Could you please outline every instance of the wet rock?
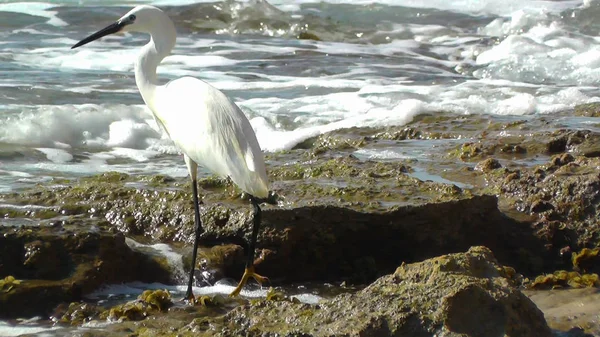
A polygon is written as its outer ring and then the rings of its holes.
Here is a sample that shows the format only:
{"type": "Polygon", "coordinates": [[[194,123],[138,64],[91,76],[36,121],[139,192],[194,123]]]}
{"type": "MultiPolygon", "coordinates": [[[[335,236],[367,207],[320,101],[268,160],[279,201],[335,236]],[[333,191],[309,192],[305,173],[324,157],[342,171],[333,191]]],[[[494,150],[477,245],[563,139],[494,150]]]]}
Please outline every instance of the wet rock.
{"type": "Polygon", "coordinates": [[[487,172],[492,170],[497,169],[502,167],[499,161],[495,159],[491,158],[489,158],[480,162],[476,165],[475,169],[480,171],[487,172]]]}
{"type": "Polygon", "coordinates": [[[547,152],[552,154],[553,153],[560,153],[565,151],[566,150],[567,142],[567,138],[563,136],[559,136],[551,140],[547,143],[547,152]]]}
{"type": "Polygon", "coordinates": [[[574,161],[575,160],[573,156],[571,154],[567,153],[563,153],[563,154],[553,156],[550,161],[551,165],[550,167],[553,168],[557,168],[568,164],[574,161]]]}
{"type": "Polygon", "coordinates": [[[553,138],[546,144],[548,154],[554,154],[568,151],[575,155],[582,155],[588,157],[596,157],[600,156],[600,145],[598,145],[600,140],[600,134],[589,130],[558,130],[553,133],[553,138]]]}
{"type": "Polygon", "coordinates": [[[101,313],[100,316],[101,319],[106,319],[110,321],[137,321],[142,320],[159,311],[165,311],[173,305],[169,292],[165,290],[146,290],[139,296],[137,300],[118,305],[101,313]]]}
{"type": "Polygon", "coordinates": [[[308,40],[321,41],[321,40],[316,34],[308,32],[300,32],[297,37],[298,39],[303,40],[308,40]]]}
{"type": "Polygon", "coordinates": [[[489,155],[493,153],[493,151],[485,148],[482,144],[474,143],[466,143],[461,145],[458,149],[450,153],[450,156],[457,157],[460,159],[465,160],[476,158],[486,155],[489,155]]]}
{"type": "Polygon", "coordinates": [[[200,326],[197,321],[178,331],[184,335],[190,332],[212,334],[218,331],[220,336],[300,335],[305,336],[428,336],[436,335],[453,336],[530,336],[543,337],[552,335],[541,311],[523,294],[512,286],[510,280],[504,277],[490,250],[484,247],[473,247],[468,252],[442,256],[414,264],[402,265],[392,274],[381,278],[357,294],[344,294],[316,305],[300,304],[287,301],[271,301],[263,300],[235,309],[226,315],[223,320],[211,321],[200,326]]]}
{"type": "Polygon", "coordinates": [[[149,282],[170,282],[170,270],[160,261],[134,251],[125,242],[125,238],[121,233],[113,234],[103,231],[90,232],[75,225],[64,224],[52,227],[19,227],[15,228],[0,226],[0,275],[11,275],[21,282],[9,291],[0,292],[0,317],[30,317],[36,315],[47,315],[58,303],[77,301],[84,295],[104,284],[120,283],[135,280],[149,282]]]}
{"type": "Polygon", "coordinates": [[[573,265],[575,270],[580,270],[586,272],[600,272],[600,248],[591,249],[585,248],[579,252],[572,254],[572,259],[573,265]]]}
{"type": "Polygon", "coordinates": [[[591,117],[600,117],[600,103],[596,102],[595,103],[581,104],[575,107],[574,111],[574,115],[576,116],[591,117]]]}
{"type": "Polygon", "coordinates": [[[218,280],[229,275],[236,275],[238,271],[244,268],[245,262],[244,248],[242,246],[234,244],[220,244],[207,248],[200,249],[198,256],[199,260],[197,268],[201,272],[206,271],[201,277],[206,283],[212,285],[218,280]]]}
{"type": "Polygon", "coordinates": [[[554,209],[554,207],[550,202],[542,200],[537,200],[536,202],[535,200],[531,206],[531,212],[538,213],[539,213],[554,209]]]}
{"type": "Polygon", "coordinates": [[[546,247],[548,251],[547,258],[554,259],[557,264],[550,270],[566,269],[570,268],[570,261],[559,259],[561,250],[568,246],[573,250],[580,250],[586,247],[594,247],[600,244],[600,229],[597,225],[597,220],[600,216],[600,179],[596,168],[600,163],[599,158],[591,158],[564,154],[550,159],[550,163],[528,168],[521,168],[518,176],[513,173],[496,171],[486,174],[487,181],[494,187],[492,189],[499,197],[504,209],[540,215],[539,221],[534,224],[539,238],[547,242],[546,247]]]}
{"type": "MultiPolygon", "coordinates": [[[[436,255],[467,249],[474,245],[485,245],[495,250],[501,261],[517,268],[524,273],[540,274],[544,265],[523,257],[536,256],[546,242],[536,238],[530,224],[515,221],[503,215],[498,209],[496,197],[487,195],[473,196],[470,191],[453,185],[417,179],[406,174],[407,167],[401,163],[364,161],[348,156],[313,160],[310,165],[292,164],[270,169],[279,198],[280,206],[264,205],[263,222],[258,238],[257,271],[268,276],[275,282],[322,281],[349,281],[353,283],[366,283],[391,270],[400,263],[416,261],[436,255]],[[323,184],[324,179],[336,184],[323,184]]],[[[117,173],[109,173],[101,176],[85,178],[71,186],[39,189],[13,196],[17,202],[26,202],[61,208],[70,204],[88,217],[90,222],[110,231],[119,231],[129,236],[143,236],[151,242],[165,242],[182,241],[191,243],[194,236],[192,199],[188,182],[152,179],[152,186],[137,187],[141,179],[117,173]]],[[[204,232],[201,237],[201,244],[207,247],[229,244],[245,249],[251,234],[253,215],[249,206],[232,184],[225,179],[205,178],[198,183],[205,192],[201,214],[204,232]]],[[[224,276],[239,278],[243,270],[243,255],[240,248],[227,252],[208,252],[209,258],[200,255],[199,261],[212,262],[205,268],[222,272],[224,276]]],[[[68,257],[68,252],[59,246],[55,253],[68,257]]],[[[14,256],[24,253],[17,250],[6,254],[14,256]]],[[[63,272],[56,279],[65,277],[63,272]]]]}
{"type": "Polygon", "coordinates": [[[51,319],[56,323],[77,326],[88,322],[99,317],[103,309],[100,307],[89,303],[73,302],[67,305],[63,303],[57,307],[52,315],[51,319]]]}
{"type": "MultiPolygon", "coordinates": [[[[327,281],[345,279],[355,282],[368,282],[382,273],[388,272],[403,261],[417,261],[424,258],[463,249],[479,244],[485,244],[497,249],[503,260],[523,269],[528,269],[529,261],[522,265],[522,256],[527,251],[541,249],[529,228],[504,216],[498,211],[495,197],[481,196],[461,200],[415,206],[406,206],[382,212],[360,212],[345,208],[327,205],[284,209],[268,209],[263,212],[263,227],[259,235],[259,253],[261,257],[257,262],[257,271],[276,280],[288,282],[315,280],[327,281]]],[[[202,237],[207,242],[218,242],[241,236],[249,238],[251,218],[244,218],[233,212],[226,222],[217,223],[205,222],[205,232],[202,237]]]]}

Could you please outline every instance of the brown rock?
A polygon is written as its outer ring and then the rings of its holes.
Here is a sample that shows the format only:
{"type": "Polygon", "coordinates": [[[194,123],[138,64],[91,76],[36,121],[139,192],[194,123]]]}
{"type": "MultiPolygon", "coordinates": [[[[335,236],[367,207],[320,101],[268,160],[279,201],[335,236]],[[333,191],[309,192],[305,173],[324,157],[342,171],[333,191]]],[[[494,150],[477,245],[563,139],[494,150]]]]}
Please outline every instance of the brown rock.
{"type": "MultiPolygon", "coordinates": [[[[490,336],[548,337],[552,335],[543,315],[530,299],[511,285],[511,280],[504,277],[501,268],[488,248],[474,247],[467,252],[442,256],[417,263],[400,266],[393,274],[382,277],[365,289],[354,294],[344,294],[316,305],[299,304],[288,301],[260,301],[232,310],[221,322],[230,322],[220,330],[222,336],[300,335],[309,336],[490,336]]],[[[198,329],[193,323],[182,331],[198,329]]]]}

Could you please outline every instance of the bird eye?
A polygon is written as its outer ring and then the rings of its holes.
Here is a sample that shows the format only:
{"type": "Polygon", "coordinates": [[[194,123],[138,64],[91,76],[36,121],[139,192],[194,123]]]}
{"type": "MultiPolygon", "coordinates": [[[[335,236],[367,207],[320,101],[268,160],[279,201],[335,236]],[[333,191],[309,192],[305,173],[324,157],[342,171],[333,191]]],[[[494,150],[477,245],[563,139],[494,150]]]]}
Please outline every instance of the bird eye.
{"type": "Polygon", "coordinates": [[[129,20],[131,21],[135,21],[136,17],[136,16],[132,14],[129,16],[129,20]]]}

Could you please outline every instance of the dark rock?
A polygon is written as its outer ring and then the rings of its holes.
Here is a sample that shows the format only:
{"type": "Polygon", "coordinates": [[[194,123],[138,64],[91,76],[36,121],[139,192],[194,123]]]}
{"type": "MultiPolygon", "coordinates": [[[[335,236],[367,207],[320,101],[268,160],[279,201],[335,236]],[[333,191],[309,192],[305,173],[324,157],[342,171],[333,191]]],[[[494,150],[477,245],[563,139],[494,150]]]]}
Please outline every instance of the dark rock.
{"type": "MultiPolygon", "coordinates": [[[[211,328],[220,331],[220,336],[260,336],[264,335],[303,336],[423,336],[441,335],[446,336],[528,336],[543,337],[552,336],[541,311],[523,294],[512,286],[503,269],[496,261],[490,251],[484,247],[473,247],[468,252],[442,256],[418,263],[400,266],[393,274],[385,276],[358,293],[341,295],[316,305],[299,304],[288,301],[274,301],[260,300],[233,310],[211,328]]],[[[195,322],[180,331],[183,335],[198,328],[195,322]]],[[[210,332],[210,324],[202,327],[210,332]]]]}
{"type": "Polygon", "coordinates": [[[553,158],[549,164],[528,168],[521,168],[519,176],[506,172],[500,175],[498,171],[486,174],[487,182],[494,186],[500,198],[500,202],[504,208],[527,213],[531,212],[544,217],[539,223],[536,236],[547,242],[546,248],[549,249],[547,258],[556,260],[557,264],[550,271],[561,269],[568,269],[571,265],[564,265],[556,258],[560,258],[560,250],[567,246],[577,250],[587,247],[596,247],[600,242],[600,229],[597,225],[597,220],[600,216],[600,178],[596,169],[600,164],[600,160],[596,158],[576,157],[568,154],[564,154],[553,158]]]}
{"type": "Polygon", "coordinates": [[[531,212],[538,213],[554,209],[554,206],[549,202],[543,200],[539,200],[534,202],[531,206],[531,212]]]}
{"type": "MultiPolygon", "coordinates": [[[[334,206],[301,207],[290,209],[268,209],[263,212],[263,226],[259,236],[259,251],[265,252],[257,266],[257,271],[276,280],[291,282],[315,280],[329,281],[347,279],[356,282],[368,282],[383,273],[389,272],[402,262],[410,262],[459,250],[465,250],[473,245],[484,244],[497,249],[502,261],[507,261],[513,266],[528,270],[530,266],[529,262],[523,263],[522,255],[524,251],[542,249],[539,242],[533,237],[528,226],[505,217],[498,211],[496,197],[478,196],[461,200],[417,206],[406,206],[383,212],[361,212],[334,206]]],[[[228,241],[235,237],[249,237],[251,232],[250,219],[232,211],[227,221],[219,223],[205,221],[203,239],[208,242],[228,241]]]]}
{"type": "Polygon", "coordinates": [[[121,233],[113,234],[105,232],[89,232],[66,225],[60,228],[28,227],[0,227],[0,275],[10,275],[22,282],[8,291],[0,291],[0,317],[17,317],[49,314],[56,305],[62,302],[73,302],[102,285],[132,281],[157,282],[170,282],[170,271],[165,263],[132,250],[125,242],[125,238],[121,233]]]}
{"type": "Polygon", "coordinates": [[[488,158],[480,162],[476,165],[475,169],[480,171],[487,172],[496,169],[501,168],[502,166],[498,160],[492,158],[488,158]]]}
{"type": "Polygon", "coordinates": [[[566,150],[567,142],[567,138],[563,136],[559,136],[551,140],[547,143],[547,152],[552,154],[553,153],[558,153],[563,152],[566,150]]]}

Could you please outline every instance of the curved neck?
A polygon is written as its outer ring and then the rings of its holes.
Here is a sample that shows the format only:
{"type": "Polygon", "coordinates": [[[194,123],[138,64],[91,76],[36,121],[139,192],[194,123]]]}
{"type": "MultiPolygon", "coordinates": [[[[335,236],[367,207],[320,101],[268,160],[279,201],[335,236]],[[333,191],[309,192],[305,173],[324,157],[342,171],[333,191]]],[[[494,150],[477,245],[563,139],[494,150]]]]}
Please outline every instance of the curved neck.
{"type": "Polygon", "coordinates": [[[143,47],[135,63],[135,75],[136,83],[142,97],[147,105],[154,111],[154,104],[153,99],[156,88],[159,84],[156,72],[158,66],[163,59],[169,55],[175,44],[176,37],[176,33],[174,25],[168,18],[158,27],[162,27],[150,32],[151,37],[150,42],[143,47]]]}

